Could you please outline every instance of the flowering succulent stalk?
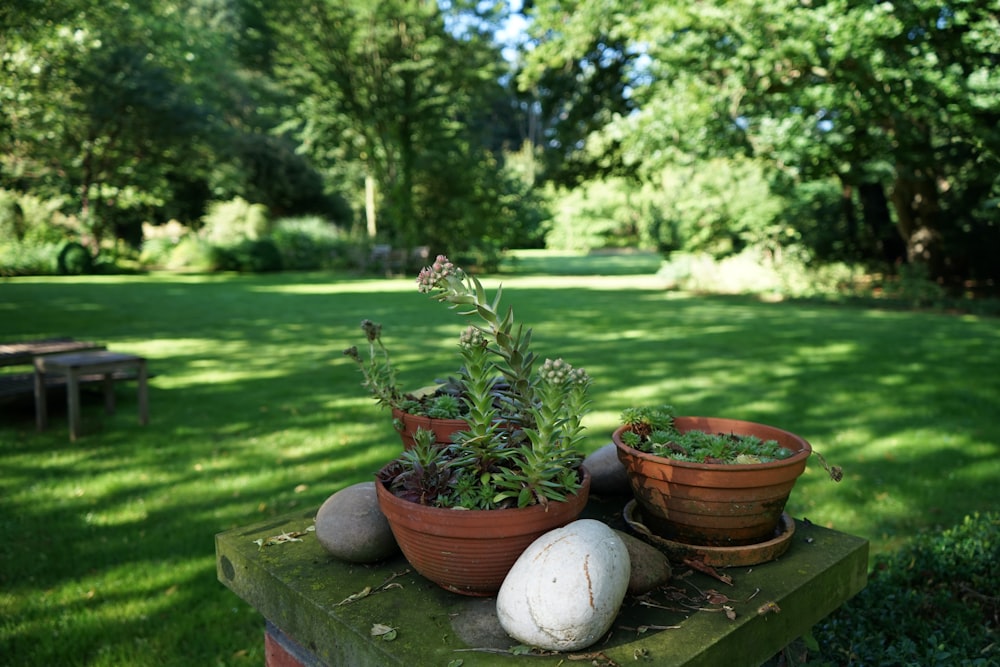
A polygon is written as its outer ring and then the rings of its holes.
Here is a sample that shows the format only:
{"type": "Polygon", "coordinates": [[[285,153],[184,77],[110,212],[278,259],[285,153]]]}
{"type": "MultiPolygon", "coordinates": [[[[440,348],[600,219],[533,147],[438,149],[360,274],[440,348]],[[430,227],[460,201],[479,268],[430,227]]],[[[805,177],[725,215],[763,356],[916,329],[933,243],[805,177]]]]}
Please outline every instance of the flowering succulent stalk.
{"type": "Polygon", "coordinates": [[[440,254],[433,264],[421,271],[417,281],[419,291],[459,309],[461,315],[477,315],[483,324],[469,326],[460,343],[465,364],[464,382],[470,407],[470,431],[459,435],[458,446],[467,450],[462,460],[465,464],[478,457],[478,493],[492,487],[493,494],[477,496],[490,506],[544,504],[552,500],[563,500],[579,488],[578,469],[583,457],[576,448],[581,438],[582,427],[581,418],[589,409],[587,394],[591,380],[583,369],[576,369],[561,359],[545,361],[537,376],[532,375],[535,356],[530,347],[531,329],[516,325],[512,308],[500,314],[501,288],[491,302],[478,278],[469,275],[440,254]],[[493,402],[497,393],[493,383],[498,372],[510,386],[503,398],[508,402],[499,411],[493,402]]]}
{"type": "Polygon", "coordinates": [[[469,423],[468,437],[463,438],[463,445],[473,451],[484,465],[489,457],[487,452],[495,438],[497,427],[497,410],[494,405],[492,392],[494,367],[487,349],[487,342],[481,331],[473,326],[469,326],[461,335],[459,345],[464,364],[463,372],[464,397],[469,409],[465,419],[469,423]]]}
{"type": "Polygon", "coordinates": [[[546,359],[541,368],[535,390],[536,401],[531,410],[535,428],[526,430],[534,448],[540,450],[556,446],[568,450],[574,450],[581,437],[583,427],[580,419],[589,409],[590,402],[587,395],[591,380],[583,369],[576,369],[562,359],[546,359]]]}
{"type": "Polygon", "coordinates": [[[396,406],[402,398],[396,384],[396,375],[389,356],[388,350],[381,340],[381,325],[365,318],[360,324],[368,343],[368,361],[362,358],[356,345],[344,350],[344,355],[354,360],[358,365],[364,377],[363,385],[369,390],[379,404],[383,405],[396,406]]]}
{"type": "Polygon", "coordinates": [[[531,377],[535,356],[530,349],[531,330],[518,326],[515,331],[513,310],[509,307],[502,318],[498,311],[503,288],[499,288],[492,302],[488,301],[484,288],[476,277],[468,275],[443,255],[438,255],[434,263],[421,271],[417,279],[419,292],[431,295],[434,299],[451,304],[452,308],[469,307],[459,312],[464,315],[478,315],[485,324],[484,335],[494,343],[488,349],[503,361],[495,366],[511,386],[510,398],[514,403],[512,409],[515,414],[530,416],[529,406],[533,404],[533,388],[531,377]]]}

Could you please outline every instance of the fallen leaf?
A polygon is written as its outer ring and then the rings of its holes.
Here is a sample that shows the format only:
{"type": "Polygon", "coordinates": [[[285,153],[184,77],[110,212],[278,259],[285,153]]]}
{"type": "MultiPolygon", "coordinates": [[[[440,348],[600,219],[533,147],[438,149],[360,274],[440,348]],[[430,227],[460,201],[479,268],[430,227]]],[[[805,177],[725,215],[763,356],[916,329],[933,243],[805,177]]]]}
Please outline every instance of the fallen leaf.
{"type": "Polygon", "coordinates": [[[386,641],[391,641],[395,639],[397,635],[397,629],[387,625],[379,623],[375,623],[370,630],[370,636],[386,641]]]}
{"type": "Polygon", "coordinates": [[[684,558],[683,563],[691,568],[716,579],[728,585],[733,585],[733,581],[731,576],[719,572],[713,567],[708,565],[702,561],[692,558],[684,558]]]}
{"type": "Polygon", "coordinates": [[[364,598],[371,594],[371,586],[366,586],[365,588],[358,592],[350,595],[346,598],[335,605],[336,606],[341,606],[364,598]]]}
{"type": "Polygon", "coordinates": [[[257,539],[252,541],[255,545],[256,543],[261,550],[262,548],[292,542],[302,542],[301,537],[305,536],[308,532],[300,531],[285,532],[281,534],[266,538],[257,539]]]}
{"type": "Polygon", "coordinates": [[[757,611],[758,615],[766,615],[770,613],[780,613],[781,609],[775,602],[769,601],[759,607],[757,611]]]}

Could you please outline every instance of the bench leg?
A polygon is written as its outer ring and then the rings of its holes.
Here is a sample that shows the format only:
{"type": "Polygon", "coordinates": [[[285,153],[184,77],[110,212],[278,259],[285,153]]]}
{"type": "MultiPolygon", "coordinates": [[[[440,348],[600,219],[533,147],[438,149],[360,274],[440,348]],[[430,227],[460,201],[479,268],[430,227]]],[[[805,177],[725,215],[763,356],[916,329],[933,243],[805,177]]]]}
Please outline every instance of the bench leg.
{"type": "Polygon", "coordinates": [[[80,429],[80,405],[79,382],[79,371],[76,369],[71,369],[68,374],[67,381],[67,399],[70,441],[76,441],[78,437],[80,429]]]}
{"type": "Polygon", "coordinates": [[[36,419],[36,427],[38,431],[43,431],[47,426],[47,394],[45,378],[45,373],[36,366],[34,377],[34,392],[36,419]]]}
{"type": "Polygon", "coordinates": [[[147,425],[149,420],[147,372],[147,364],[145,359],[141,359],[138,363],[137,374],[139,421],[141,425],[147,425]]]}
{"type": "Polygon", "coordinates": [[[111,415],[115,414],[116,408],[115,402],[114,383],[111,372],[103,374],[102,384],[106,414],[111,415]]]}

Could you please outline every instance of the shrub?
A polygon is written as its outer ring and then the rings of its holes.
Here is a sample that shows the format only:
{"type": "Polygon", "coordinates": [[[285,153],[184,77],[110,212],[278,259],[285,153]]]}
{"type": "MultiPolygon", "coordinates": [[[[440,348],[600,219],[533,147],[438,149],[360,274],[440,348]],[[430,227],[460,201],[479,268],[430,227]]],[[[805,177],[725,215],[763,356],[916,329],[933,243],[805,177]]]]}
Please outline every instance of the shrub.
{"type": "Polygon", "coordinates": [[[861,665],[982,666],[999,664],[1000,652],[995,635],[1000,615],[1000,569],[996,565],[1000,560],[1000,512],[966,517],[964,522],[940,535],[920,537],[896,553],[877,558],[866,589],[817,626],[814,635],[825,663],[861,665]]]}
{"type": "Polygon", "coordinates": [[[215,202],[210,205],[208,213],[203,217],[203,226],[200,232],[201,237],[213,245],[230,246],[247,239],[255,240],[266,236],[269,227],[268,208],[261,204],[252,204],[238,197],[226,202],[215,202]]]}
{"type": "Polygon", "coordinates": [[[277,247],[284,270],[310,270],[334,268],[337,264],[337,258],[343,255],[341,234],[335,226],[322,218],[314,216],[296,218],[284,218],[276,221],[270,237],[277,247]]]}
{"type": "Polygon", "coordinates": [[[245,240],[232,246],[216,248],[219,259],[218,269],[254,273],[278,271],[282,270],[282,259],[277,247],[274,242],[269,239],[261,239],[257,240],[245,240]]]}
{"type": "Polygon", "coordinates": [[[0,243],[0,276],[51,275],[56,273],[59,254],[63,247],[63,243],[0,243]]]}
{"type": "Polygon", "coordinates": [[[58,256],[57,263],[58,273],[62,275],[83,275],[92,273],[94,268],[94,259],[90,251],[78,242],[73,241],[65,244],[60,252],[58,256]]]}
{"type": "Polygon", "coordinates": [[[219,269],[219,254],[215,247],[195,236],[188,236],[180,240],[172,249],[166,264],[167,270],[203,272],[213,271],[219,269]]]}

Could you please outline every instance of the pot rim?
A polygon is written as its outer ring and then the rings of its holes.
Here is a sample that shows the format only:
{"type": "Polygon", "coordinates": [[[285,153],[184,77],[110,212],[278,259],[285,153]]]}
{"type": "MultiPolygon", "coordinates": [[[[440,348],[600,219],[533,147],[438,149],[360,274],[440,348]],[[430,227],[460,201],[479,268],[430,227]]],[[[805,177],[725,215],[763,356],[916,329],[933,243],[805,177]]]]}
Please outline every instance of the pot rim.
{"type": "Polygon", "coordinates": [[[392,407],[392,417],[401,419],[405,417],[414,421],[441,423],[448,424],[452,423],[466,425],[468,424],[467,420],[462,418],[436,418],[407,412],[396,407],[392,407]]]}
{"type": "MultiPolygon", "coordinates": [[[[687,462],[648,453],[634,448],[622,442],[619,435],[629,428],[625,425],[618,426],[612,434],[612,440],[617,448],[633,457],[660,464],[695,470],[733,470],[737,469],[754,470],[764,470],[784,467],[802,462],[812,454],[811,444],[801,436],[789,431],[763,423],[728,418],[693,416],[674,417],[675,423],[679,421],[704,421],[726,426],[720,430],[725,431],[733,427],[733,432],[739,434],[739,427],[750,427],[766,430],[799,445],[799,449],[790,457],[776,461],[761,463],[728,464],[687,462]]],[[[692,430],[704,430],[697,426],[691,425],[679,429],[685,432],[692,430]]]]}
{"type": "MultiPolygon", "coordinates": [[[[405,503],[413,508],[413,513],[442,512],[456,512],[456,517],[461,516],[461,521],[474,520],[489,516],[498,511],[523,513],[537,512],[540,505],[536,503],[525,507],[515,507],[478,510],[471,510],[459,508],[438,507],[429,505],[425,505],[401,498],[390,491],[386,482],[382,481],[377,472],[375,479],[377,494],[397,503],[405,503]]],[[[564,501],[549,501],[554,502],[572,503],[580,498],[583,493],[589,496],[589,489],[591,481],[591,474],[582,463],[577,467],[582,477],[580,488],[564,501]]],[[[389,462],[379,469],[379,473],[393,463],[389,462]]]]}

